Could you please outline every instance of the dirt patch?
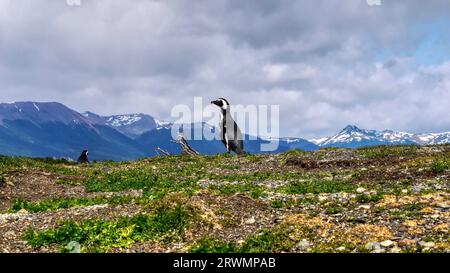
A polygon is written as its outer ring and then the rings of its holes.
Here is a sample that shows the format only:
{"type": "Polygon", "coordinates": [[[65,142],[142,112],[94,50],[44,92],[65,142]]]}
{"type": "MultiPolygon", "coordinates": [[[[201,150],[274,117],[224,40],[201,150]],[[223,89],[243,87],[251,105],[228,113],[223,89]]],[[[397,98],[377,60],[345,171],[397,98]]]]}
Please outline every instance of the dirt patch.
{"type": "Polygon", "coordinates": [[[128,204],[117,206],[101,205],[73,208],[61,210],[42,213],[24,214],[6,214],[0,215],[0,252],[7,253],[32,252],[58,252],[60,247],[43,247],[35,249],[28,245],[22,238],[26,231],[31,228],[37,231],[58,227],[61,221],[70,221],[68,220],[80,221],[88,219],[97,219],[110,220],[118,218],[122,216],[127,216],[131,217],[142,211],[142,207],[134,204],[128,204]]]}
{"type": "MultiPolygon", "coordinates": [[[[19,198],[22,198],[28,201],[37,201],[49,198],[68,197],[78,197],[86,192],[85,191],[84,186],[62,185],[55,183],[59,179],[67,179],[67,176],[37,171],[28,171],[24,172],[16,172],[10,173],[6,176],[7,182],[0,190],[0,211],[4,211],[10,207],[12,201],[19,198]]],[[[70,179],[74,179],[72,176],[70,179]]]]}

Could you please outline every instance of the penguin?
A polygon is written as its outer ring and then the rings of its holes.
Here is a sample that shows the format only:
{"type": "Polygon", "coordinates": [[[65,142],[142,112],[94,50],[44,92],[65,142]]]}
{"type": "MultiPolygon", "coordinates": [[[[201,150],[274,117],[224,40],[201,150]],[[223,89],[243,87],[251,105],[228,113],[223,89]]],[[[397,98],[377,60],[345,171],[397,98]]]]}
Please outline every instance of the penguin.
{"type": "Polygon", "coordinates": [[[88,154],[89,154],[88,150],[84,150],[80,156],[79,157],[77,161],[80,164],[90,163],[88,159],[88,154]]]}
{"type": "Polygon", "coordinates": [[[242,134],[238,126],[232,117],[230,110],[230,105],[228,101],[224,98],[220,98],[214,101],[211,101],[211,103],[217,106],[221,109],[221,118],[219,126],[221,139],[228,153],[232,151],[238,154],[245,154],[242,134]]]}

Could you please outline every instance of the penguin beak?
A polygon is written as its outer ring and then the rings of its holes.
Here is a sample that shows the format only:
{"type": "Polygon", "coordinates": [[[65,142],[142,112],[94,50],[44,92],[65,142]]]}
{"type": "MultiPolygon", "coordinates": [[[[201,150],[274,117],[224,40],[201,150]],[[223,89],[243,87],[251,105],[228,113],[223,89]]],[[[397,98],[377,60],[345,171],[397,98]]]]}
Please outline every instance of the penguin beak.
{"type": "Polygon", "coordinates": [[[212,104],[219,106],[218,103],[217,99],[216,101],[211,101],[211,105],[212,104]]]}

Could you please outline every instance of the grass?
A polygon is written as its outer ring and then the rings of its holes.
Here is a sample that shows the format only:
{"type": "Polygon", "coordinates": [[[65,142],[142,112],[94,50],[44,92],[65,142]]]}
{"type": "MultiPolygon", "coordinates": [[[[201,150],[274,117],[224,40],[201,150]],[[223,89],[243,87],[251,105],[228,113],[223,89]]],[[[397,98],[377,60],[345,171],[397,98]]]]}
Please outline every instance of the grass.
{"type": "Polygon", "coordinates": [[[314,179],[316,180],[298,181],[292,182],[285,186],[281,187],[280,191],[285,193],[294,194],[302,194],[311,193],[315,194],[324,193],[350,192],[354,191],[355,186],[348,182],[341,180],[334,180],[314,179]]]}
{"type": "Polygon", "coordinates": [[[131,203],[137,199],[129,196],[114,196],[112,197],[99,197],[89,198],[85,197],[77,198],[64,198],[48,199],[38,202],[32,202],[19,198],[12,202],[11,212],[17,212],[24,209],[31,213],[51,211],[61,209],[65,209],[75,207],[91,206],[96,205],[104,204],[117,205],[131,203]]]}
{"type": "Polygon", "coordinates": [[[192,246],[190,250],[191,253],[235,253],[240,252],[240,248],[233,242],[225,242],[215,238],[209,237],[203,237],[192,246]]]}
{"type": "Polygon", "coordinates": [[[240,193],[249,193],[251,197],[256,199],[258,198],[266,195],[264,187],[258,186],[250,182],[246,182],[242,184],[219,185],[212,185],[208,188],[214,191],[218,194],[233,195],[231,194],[240,193]]]}
{"type": "Polygon", "coordinates": [[[434,173],[438,174],[443,173],[449,169],[450,164],[446,161],[440,160],[441,161],[435,160],[432,164],[431,169],[434,173]]]}
{"type": "Polygon", "coordinates": [[[416,145],[409,145],[391,146],[387,146],[383,145],[381,146],[364,147],[356,150],[356,154],[362,157],[372,159],[373,159],[396,156],[407,156],[416,154],[419,147],[416,145]]]}
{"type": "Polygon", "coordinates": [[[83,252],[107,252],[114,248],[129,248],[133,243],[145,241],[172,241],[183,235],[185,230],[195,216],[195,212],[193,208],[189,206],[184,206],[180,203],[175,205],[167,203],[156,203],[156,207],[153,208],[151,214],[140,214],[133,217],[125,217],[115,220],[88,220],[81,222],[70,221],[62,223],[60,227],[43,231],[28,230],[24,237],[28,244],[35,248],[55,244],[60,245],[61,251],[65,251],[66,245],[70,242],[75,241],[81,244],[81,248],[83,252]]]}
{"type": "Polygon", "coordinates": [[[22,193],[11,195],[12,186],[4,185],[5,177],[21,183],[30,177],[38,179],[43,171],[47,178],[66,187],[73,185],[84,186],[88,192],[119,192],[131,190],[142,190],[142,197],[131,196],[54,198],[35,201],[24,199],[14,199],[9,210],[15,212],[24,209],[31,213],[104,204],[112,205],[135,204],[141,210],[138,215],[111,219],[90,219],[82,221],[65,221],[52,228],[44,230],[29,230],[24,238],[35,248],[43,246],[59,247],[61,251],[67,251],[66,247],[69,242],[76,241],[80,243],[83,252],[109,252],[118,249],[128,249],[138,242],[156,243],[163,248],[175,242],[179,245],[191,245],[190,252],[223,253],[290,252],[299,250],[298,243],[305,238],[311,243],[307,251],[316,252],[335,252],[341,245],[346,248],[341,252],[354,251],[359,252],[366,242],[353,242],[345,236],[345,229],[337,229],[336,233],[323,237],[317,232],[333,231],[328,223],[349,228],[353,226],[384,221],[389,228],[406,219],[418,219],[422,217],[422,204],[378,208],[375,203],[382,201],[384,195],[424,195],[424,191],[414,192],[415,187],[429,186],[429,192],[448,192],[448,148],[439,146],[435,149],[419,149],[415,146],[381,146],[359,149],[324,149],[314,152],[292,151],[277,155],[252,155],[234,156],[226,155],[191,157],[185,156],[174,156],[150,158],[127,162],[100,162],[87,165],[79,165],[63,160],[0,157],[0,187],[15,198],[22,193]],[[247,235],[241,243],[225,241],[218,238],[232,238],[243,222],[253,211],[244,203],[231,207],[227,198],[238,193],[243,193],[258,200],[257,215],[265,213],[273,220],[262,221],[257,231],[247,235]],[[305,213],[305,219],[295,219],[291,221],[290,213],[305,213]],[[371,194],[360,194],[355,191],[359,186],[376,193],[371,194]],[[326,223],[318,227],[310,226],[319,219],[326,223]],[[196,234],[200,240],[184,235],[187,229],[189,234],[196,234]],[[197,202],[204,195],[208,196],[205,204],[197,202]],[[361,204],[371,204],[370,209],[359,208],[361,204]],[[353,193],[344,195],[330,194],[339,192],[353,193]],[[189,204],[198,204],[199,212],[189,204]],[[364,210],[369,217],[359,217],[364,210]],[[201,194],[191,199],[199,190],[201,194]],[[273,194],[276,200],[269,198],[273,194]],[[197,223],[199,219],[206,222],[197,223]]]}

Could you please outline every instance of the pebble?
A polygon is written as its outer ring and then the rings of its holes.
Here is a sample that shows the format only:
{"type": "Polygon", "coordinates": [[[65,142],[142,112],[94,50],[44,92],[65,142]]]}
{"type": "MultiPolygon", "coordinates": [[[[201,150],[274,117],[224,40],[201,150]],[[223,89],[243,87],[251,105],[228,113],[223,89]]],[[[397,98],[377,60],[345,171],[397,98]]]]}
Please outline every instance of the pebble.
{"type": "Polygon", "coordinates": [[[425,248],[431,248],[435,246],[435,243],[433,242],[428,242],[422,241],[418,243],[420,244],[419,245],[425,248]]]}
{"type": "Polygon", "coordinates": [[[381,248],[380,243],[376,242],[370,242],[366,244],[365,247],[366,250],[370,250],[379,249],[381,248]]]}
{"type": "Polygon", "coordinates": [[[431,218],[436,219],[440,218],[440,215],[438,214],[434,214],[430,216],[431,218]]]}
{"type": "Polygon", "coordinates": [[[16,234],[15,233],[14,231],[9,231],[3,234],[4,238],[10,239],[14,238],[16,234]]]}
{"type": "Polygon", "coordinates": [[[256,221],[254,217],[252,217],[248,219],[245,221],[245,224],[251,225],[255,223],[256,221]]]}
{"type": "Polygon", "coordinates": [[[398,242],[399,246],[404,247],[408,247],[416,244],[416,241],[409,239],[404,239],[398,242]]]}
{"type": "Polygon", "coordinates": [[[22,209],[17,212],[19,214],[28,214],[28,211],[26,209],[22,209]]]}
{"type": "Polygon", "coordinates": [[[362,193],[366,192],[366,189],[361,187],[359,188],[357,188],[356,192],[358,193],[362,193]]]}
{"type": "Polygon", "coordinates": [[[326,196],[319,196],[318,199],[321,203],[322,202],[328,199],[327,198],[326,196]]]}
{"type": "Polygon", "coordinates": [[[302,240],[297,244],[297,248],[300,250],[305,251],[309,248],[310,244],[308,240],[304,239],[302,240]]]}
{"type": "Polygon", "coordinates": [[[390,253],[400,253],[401,251],[402,250],[398,247],[393,247],[390,251],[390,253]]]}
{"type": "Polygon", "coordinates": [[[407,189],[403,189],[401,192],[401,193],[406,194],[408,193],[408,190],[407,189]]]}
{"type": "Polygon", "coordinates": [[[342,252],[346,250],[346,247],[342,246],[340,248],[339,246],[336,250],[340,252],[342,252]]]}
{"type": "Polygon", "coordinates": [[[69,253],[79,253],[81,252],[81,248],[79,243],[75,241],[70,241],[72,242],[69,242],[66,248],[71,252],[69,253]]]}
{"type": "Polygon", "coordinates": [[[362,205],[358,207],[361,209],[370,210],[371,206],[369,205],[362,205]]]}
{"type": "Polygon", "coordinates": [[[390,240],[387,240],[380,243],[380,245],[384,247],[389,247],[393,245],[394,243],[394,242],[390,240]]]}
{"type": "Polygon", "coordinates": [[[445,203],[438,203],[436,206],[440,208],[446,209],[450,208],[450,205],[445,203]]]}

